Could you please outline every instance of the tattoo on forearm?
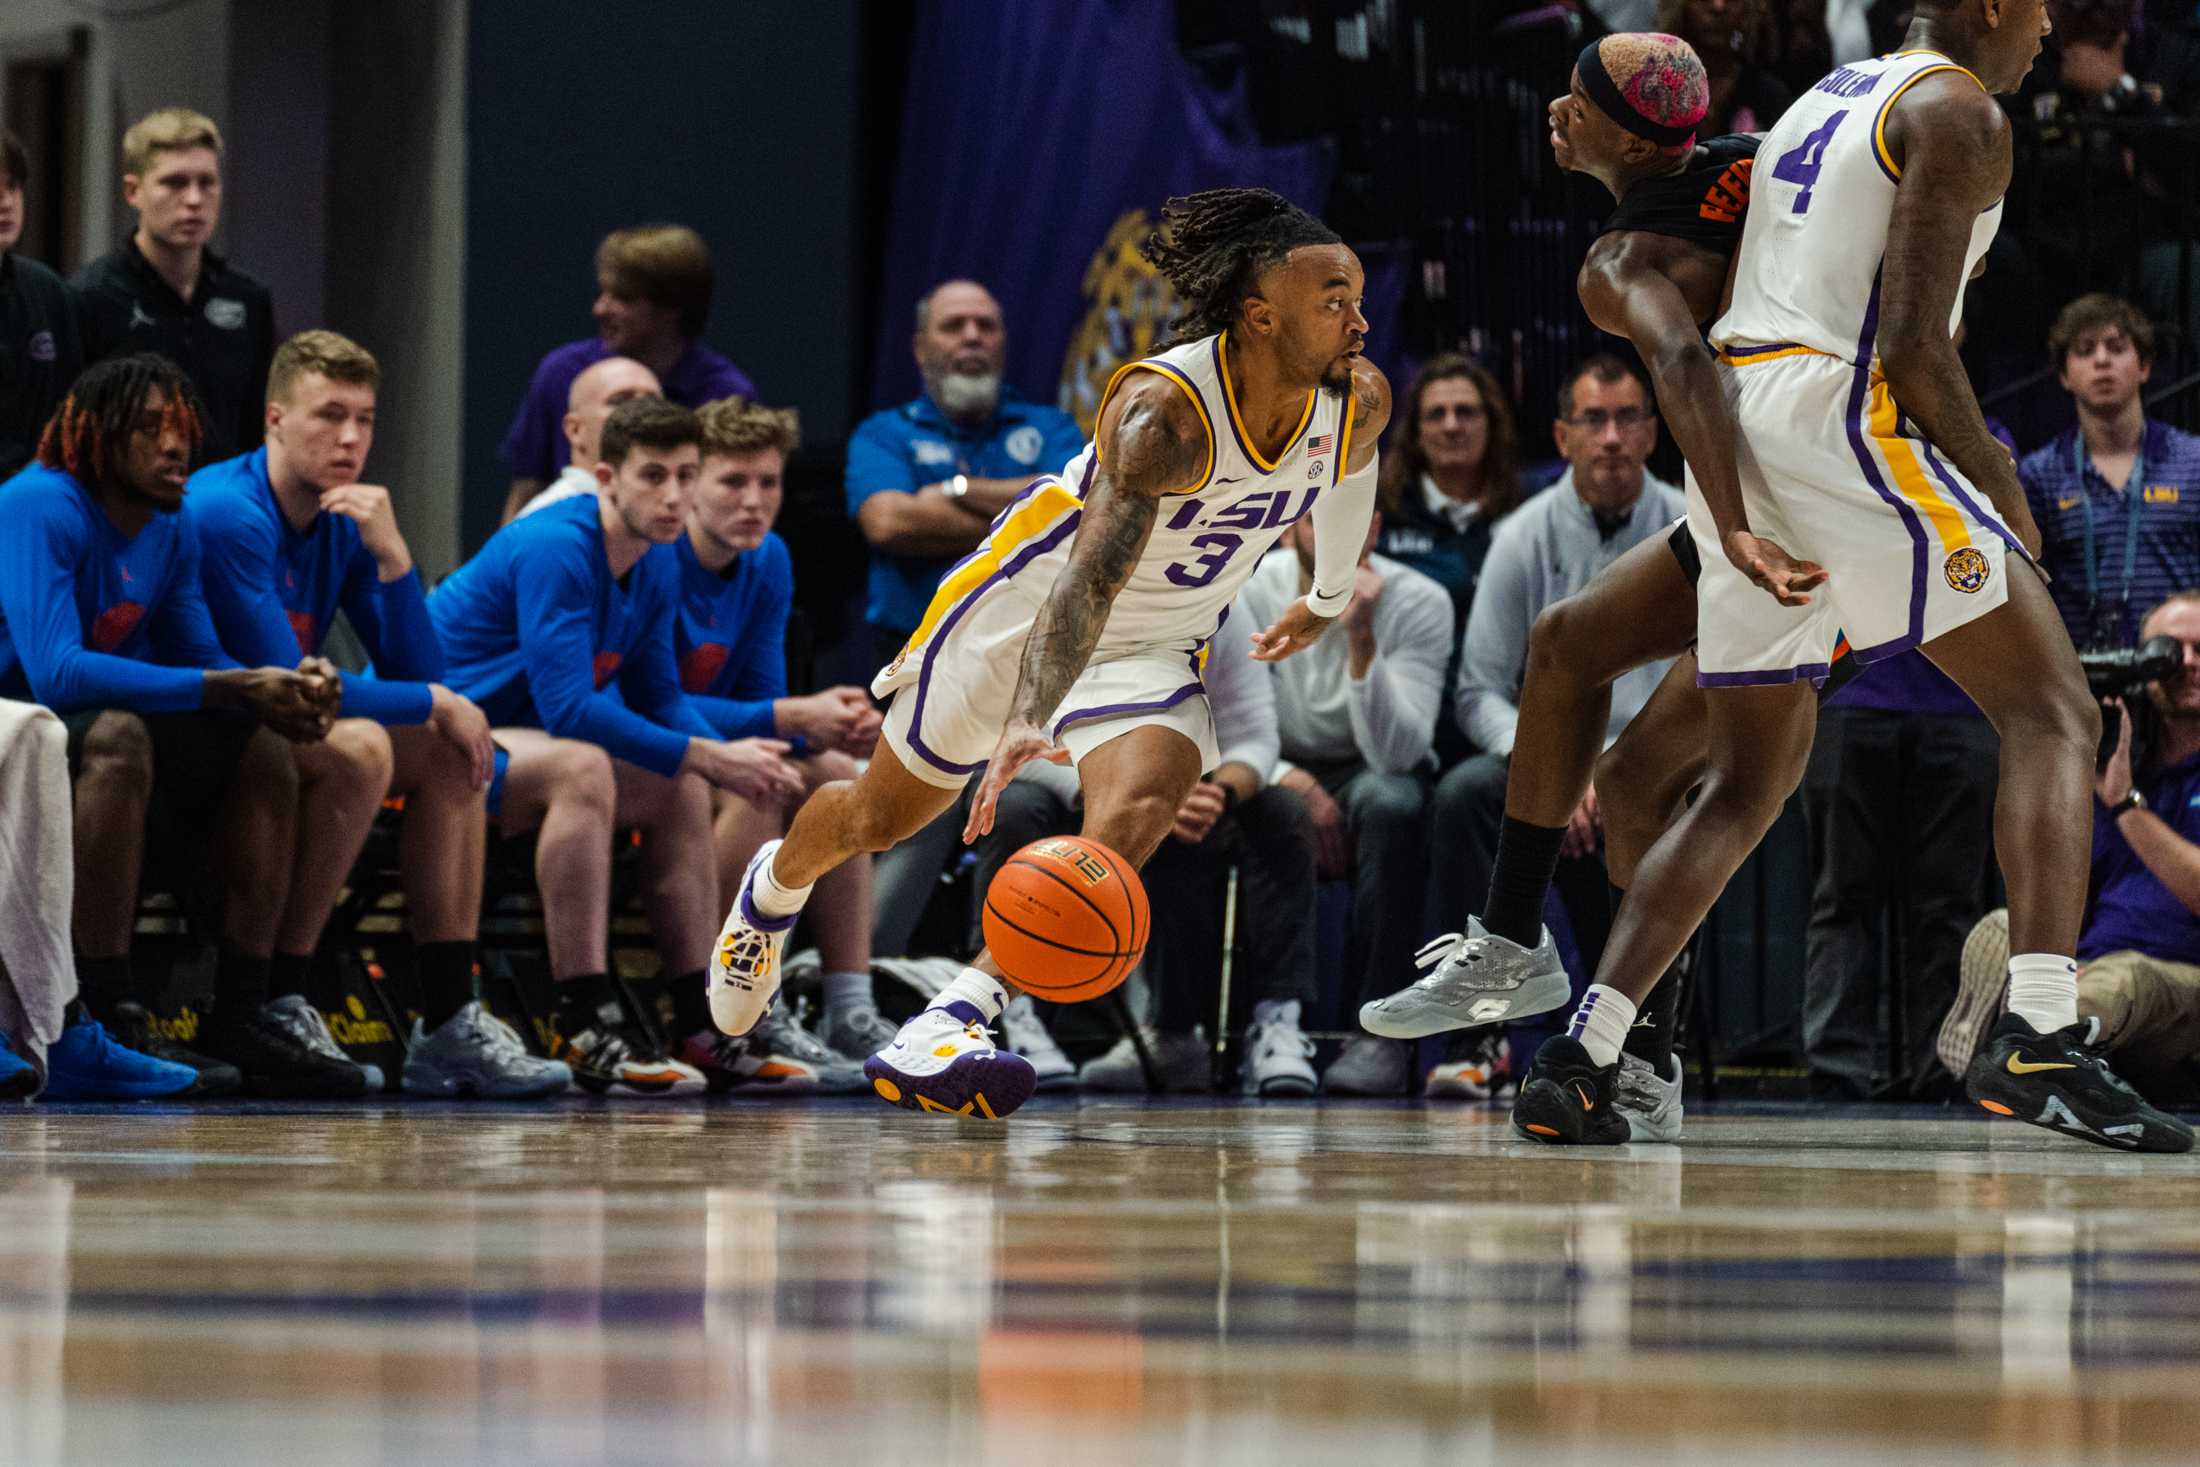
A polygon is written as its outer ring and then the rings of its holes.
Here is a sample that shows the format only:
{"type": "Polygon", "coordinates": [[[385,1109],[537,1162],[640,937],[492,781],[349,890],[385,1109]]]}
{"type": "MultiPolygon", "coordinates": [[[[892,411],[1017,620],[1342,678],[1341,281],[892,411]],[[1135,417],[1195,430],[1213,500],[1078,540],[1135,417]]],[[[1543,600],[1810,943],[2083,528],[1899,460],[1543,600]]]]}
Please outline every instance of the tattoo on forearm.
{"type": "Polygon", "coordinates": [[[1157,515],[1158,501],[1149,496],[1119,491],[1107,496],[1102,506],[1088,513],[1069,563],[1037,617],[1024,652],[1013,716],[1035,725],[1043,724],[1057,709],[1084,668],[1104,628],[1114,598],[1133,570],[1157,515]]]}

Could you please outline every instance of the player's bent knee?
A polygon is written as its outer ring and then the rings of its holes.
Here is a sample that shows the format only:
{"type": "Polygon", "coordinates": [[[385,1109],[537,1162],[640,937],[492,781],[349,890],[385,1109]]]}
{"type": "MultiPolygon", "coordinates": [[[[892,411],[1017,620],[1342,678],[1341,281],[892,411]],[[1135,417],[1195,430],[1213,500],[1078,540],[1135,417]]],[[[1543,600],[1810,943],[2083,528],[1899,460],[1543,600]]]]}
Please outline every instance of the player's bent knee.
{"type": "Polygon", "coordinates": [[[148,728],[138,715],[113,709],[103,713],[92,723],[83,740],[79,779],[91,779],[107,785],[128,787],[141,793],[149,792],[153,776],[153,746],[148,728]]]}
{"type": "Polygon", "coordinates": [[[379,725],[364,719],[347,719],[336,722],[324,742],[325,747],[343,763],[350,779],[386,790],[394,773],[395,757],[391,739],[387,731],[379,725]]]}
{"type": "Polygon", "coordinates": [[[301,784],[297,759],[292,744],[265,727],[255,731],[246,745],[236,778],[232,783],[232,794],[280,805],[294,804],[301,784]]]}

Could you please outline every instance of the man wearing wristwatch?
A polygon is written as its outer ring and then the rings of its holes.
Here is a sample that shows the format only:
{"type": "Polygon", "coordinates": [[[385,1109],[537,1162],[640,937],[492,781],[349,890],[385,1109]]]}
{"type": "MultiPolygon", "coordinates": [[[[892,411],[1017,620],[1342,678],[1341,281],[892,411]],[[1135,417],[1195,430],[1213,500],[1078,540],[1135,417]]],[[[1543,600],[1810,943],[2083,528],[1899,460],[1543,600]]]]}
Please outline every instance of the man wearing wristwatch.
{"type": "Polygon", "coordinates": [[[1037,475],[1066,463],[1083,448],[1084,437],[1068,413],[1024,399],[1004,383],[1005,333],[1001,308],[984,285],[950,279],[918,301],[913,346],[925,391],[908,403],[874,414],[859,425],[849,441],[845,485],[849,511],[873,551],[865,618],[873,628],[878,666],[890,662],[915,629],[947,568],[978,545],[996,515],[1037,475]]]}
{"type": "MultiPolygon", "coordinates": [[[[2079,1015],[2100,1022],[2100,1044],[2111,1053],[2118,1073],[2156,1104],[2181,1108],[2200,1097],[2200,904],[2200,588],[2178,592],[2153,610],[2138,631],[2141,637],[2170,636],[2184,645],[2184,663],[2176,675],[2148,687],[2141,722],[2154,730],[2133,767],[2133,716],[2128,708],[2104,714],[2122,724],[2115,750],[2098,777],[2089,908],[2079,946],[2079,1015]]],[[[1940,1037],[1942,1057],[1973,1044],[1990,1017],[2003,961],[1991,951],[1997,942],[2006,953],[2006,913],[1997,911],[1983,921],[1966,946],[1963,989],[1940,1037]]]]}

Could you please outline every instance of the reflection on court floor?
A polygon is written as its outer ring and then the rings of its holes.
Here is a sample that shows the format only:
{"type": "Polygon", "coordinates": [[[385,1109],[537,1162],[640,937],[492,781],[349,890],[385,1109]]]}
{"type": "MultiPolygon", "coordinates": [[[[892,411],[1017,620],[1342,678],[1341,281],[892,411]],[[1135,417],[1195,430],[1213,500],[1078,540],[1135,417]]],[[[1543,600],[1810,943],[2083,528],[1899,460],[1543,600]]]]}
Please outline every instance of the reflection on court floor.
{"type": "Polygon", "coordinates": [[[0,1459],[10,1463],[847,1462],[916,1456],[935,1463],[1575,1462],[2137,1462],[2190,1460],[2200,1428],[2200,1163],[2117,1156],[1953,1112],[1692,1110],[1685,1145],[1564,1152],[1516,1143],[1500,1112],[1391,1105],[1036,1104],[1006,1126],[915,1119],[863,1101],[831,1104],[147,1108],[17,1111],[0,1126],[0,1459]]]}

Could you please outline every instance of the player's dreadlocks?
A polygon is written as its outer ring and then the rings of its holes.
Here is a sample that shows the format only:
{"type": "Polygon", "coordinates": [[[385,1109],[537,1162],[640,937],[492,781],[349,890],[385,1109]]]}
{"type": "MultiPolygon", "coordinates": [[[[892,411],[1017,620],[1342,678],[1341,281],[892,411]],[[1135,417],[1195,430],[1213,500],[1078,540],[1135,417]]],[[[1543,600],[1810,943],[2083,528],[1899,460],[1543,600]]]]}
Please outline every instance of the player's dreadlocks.
{"type": "Polygon", "coordinates": [[[1301,246],[1342,243],[1339,236],[1321,221],[1274,192],[1259,188],[1224,188],[1169,199],[1163,207],[1161,224],[1140,247],[1140,253],[1164,275],[1182,305],[1169,346],[1222,332],[1235,320],[1241,300],[1254,293],[1259,276],[1301,246]]]}
{"type": "Polygon", "coordinates": [[[172,360],[158,354],[142,353],[107,359],[81,374],[44,430],[38,446],[38,461],[47,467],[64,470],[91,488],[107,481],[121,448],[136,428],[148,394],[156,388],[166,395],[163,426],[178,425],[188,441],[187,454],[194,457],[203,438],[202,417],[197,398],[188,377],[172,360]]]}

